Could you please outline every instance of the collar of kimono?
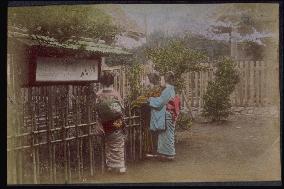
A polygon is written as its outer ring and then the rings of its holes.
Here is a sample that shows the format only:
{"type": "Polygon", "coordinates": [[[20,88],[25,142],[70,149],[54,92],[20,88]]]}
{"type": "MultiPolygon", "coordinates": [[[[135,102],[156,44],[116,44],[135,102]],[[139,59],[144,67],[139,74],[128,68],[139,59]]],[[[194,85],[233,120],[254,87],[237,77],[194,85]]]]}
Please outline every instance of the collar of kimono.
{"type": "Polygon", "coordinates": [[[113,87],[111,86],[109,87],[104,87],[103,90],[113,90],[113,87]]]}

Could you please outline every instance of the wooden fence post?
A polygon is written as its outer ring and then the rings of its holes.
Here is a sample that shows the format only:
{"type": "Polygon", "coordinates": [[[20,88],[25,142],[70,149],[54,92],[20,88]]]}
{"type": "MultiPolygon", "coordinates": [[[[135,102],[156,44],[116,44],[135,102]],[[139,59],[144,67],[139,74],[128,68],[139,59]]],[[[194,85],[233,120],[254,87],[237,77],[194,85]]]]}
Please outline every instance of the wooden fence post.
{"type": "MultiPolygon", "coordinates": [[[[31,136],[32,140],[31,138],[32,143],[31,146],[32,150],[33,172],[33,183],[36,184],[38,183],[37,174],[37,168],[36,155],[35,138],[35,133],[34,133],[36,126],[35,113],[36,112],[32,110],[34,106],[33,105],[34,103],[32,101],[32,95],[29,95],[29,100],[30,104],[29,113],[31,116],[31,129],[32,127],[31,136]]],[[[29,88],[29,94],[32,94],[34,88],[32,87],[33,88],[29,88]]]]}
{"type": "Polygon", "coordinates": [[[249,63],[248,61],[244,61],[244,105],[247,106],[248,104],[248,70],[249,72],[248,67],[248,63],[249,63]]]}
{"type": "Polygon", "coordinates": [[[91,129],[92,131],[91,120],[91,93],[92,95],[91,90],[89,86],[87,89],[87,105],[86,103],[87,109],[87,118],[88,130],[89,128],[88,132],[89,150],[90,166],[90,173],[92,177],[94,174],[93,169],[94,171],[93,160],[93,143],[91,129]]]}
{"type": "Polygon", "coordinates": [[[262,92],[263,96],[262,94],[263,99],[262,102],[264,107],[267,103],[267,68],[268,68],[265,62],[262,61],[262,82],[263,80],[262,85],[262,92]]]}
{"type": "Polygon", "coordinates": [[[254,83],[255,87],[255,95],[256,93],[255,105],[258,106],[259,104],[259,61],[256,61],[255,64],[255,79],[254,83]]]}
{"type": "Polygon", "coordinates": [[[52,152],[51,135],[51,130],[53,127],[53,113],[52,109],[53,99],[52,86],[47,88],[48,98],[48,102],[47,106],[48,110],[48,120],[47,127],[48,125],[47,134],[47,139],[49,156],[49,170],[50,182],[51,180],[53,184],[54,183],[53,170],[53,162],[55,161],[52,157],[52,152]]]}
{"type": "Polygon", "coordinates": [[[197,100],[198,96],[198,72],[196,72],[194,73],[195,87],[194,85],[195,89],[194,97],[195,101],[194,99],[195,103],[194,104],[197,109],[199,105],[198,102],[198,98],[197,100]]]}
{"type": "Polygon", "coordinates": [[[78,178],[80,181],[81,177],[81,170],[80,163],[81,165],[80,158],[80,153],[79,136],[79,130],[78,126],[79,122],[79,109],[78,105],[79,97],[79,93],[78,95],[79,91],[78,86],[75,86],[74,89],[75,89],[74,91],[76,96],[75,99],[74,109],[75,123],[76,142],[76,152],[77,164],[78,178]]]}

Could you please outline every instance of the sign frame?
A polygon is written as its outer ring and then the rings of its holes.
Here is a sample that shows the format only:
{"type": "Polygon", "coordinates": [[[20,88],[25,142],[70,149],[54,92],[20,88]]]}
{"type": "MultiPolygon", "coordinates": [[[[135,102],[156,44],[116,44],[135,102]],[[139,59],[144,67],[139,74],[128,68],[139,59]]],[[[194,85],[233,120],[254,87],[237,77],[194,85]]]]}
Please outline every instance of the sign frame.
{"type": "Polygon", "coordinates": [[[101,71],[102,59],[102,54],[96,53],[97,54],[92,53],[80,52],[72,50],[60,50],[53,48],[44,48],[40,47],[36,48],[33,47],[28,50],[29,57],[28,82],[27,86],[49,85],[70,85],[68,84],[84,85],[92,83],[96,83],[100,82],[101,71]],[[47,81],[38,81],[36,80],[37,60],[38,57],[55,58],[69,58],[73,57],[77,59],[93,60],[97,60],[98,62],[98,75],[97,80],[63,80],[51,81],[53,80],[47,81]]]}

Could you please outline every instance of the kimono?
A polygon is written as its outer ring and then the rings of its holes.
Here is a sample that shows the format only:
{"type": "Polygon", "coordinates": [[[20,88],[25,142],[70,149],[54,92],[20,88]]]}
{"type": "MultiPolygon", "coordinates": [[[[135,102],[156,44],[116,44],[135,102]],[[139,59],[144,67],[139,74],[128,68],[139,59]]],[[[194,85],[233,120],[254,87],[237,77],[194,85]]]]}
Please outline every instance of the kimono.
{"type": "MultiPolygon", "coordinates": [[[[122,124],[123,124],[123,119],[122,117],[116,120],[113,120],[102,123],[100,121],[100,123],[103,127],[105,135],[105,147],[106,163],[107,167],[112,168],[125,168],[125,137],[122,124]]],[[[112,96],[115,100],[119,100],[120,104],[123,109],[123,105],[122,100],[120,96],[116,91],[112,90],[102,90],[97,93],[97,98],[99,98],[102,96],[112,96]]]]}
{"type": "Polygon", "coordinates": [[[158,131],[158,141],[157,152],[160,154],[172,156],[176,155],[175,154],[174,138],[175,126],[175,122],[173,118],[173,116],[171,112],[167,110],[167,105],[170,100],[174,99],[175,95],[174,86],[167,84],[165,89],[161,93],[160,97],[150,97],[148,101],[149,101],[149,105],[151,108],[151,113],[150,130],[154,131],[158,131]]]}

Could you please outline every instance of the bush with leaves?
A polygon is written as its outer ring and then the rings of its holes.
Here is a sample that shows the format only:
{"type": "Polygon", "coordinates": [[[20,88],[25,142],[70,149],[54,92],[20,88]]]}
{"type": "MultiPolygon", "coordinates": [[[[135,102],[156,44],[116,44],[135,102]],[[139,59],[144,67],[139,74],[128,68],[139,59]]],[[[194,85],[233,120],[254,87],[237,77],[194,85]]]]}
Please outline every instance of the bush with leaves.
{"type": "Polygon", "coordinates": [[[129,65],[125,65],[126,77],[129,83],[129,92],[128,97],[127,97],[130,104],[140,95],[141,95],[142,89],[142,85],[140,79],[141,74],[142,70],[141,64],[137,63],[138,62],[133,62],[133,64],[129,65]]]}
{"type": "Polygon", "coordinates": [[[192,49],[187,47],[187,43],[184,43],[182,39],[175,39],[167,41],[167,44],[162,47],[149,48],[146,51],[148,58],[153,61],[156,70],[163,74],[164,74],[168,71],[172,71],[175,75],[175,84],[177,92],[181,92],[182,88],[184,88],[184,79],[182,74],[187,72],[200,70],[203,68],[200,63],[205,63],[207,60],[207,56],[203,53],[197,50],[192,49]]]}
{"type": "Polygon", "coordinates": [[[239,76],[238,72],[235,67],[233,60],[225,57],[221,57],[216,63],[217,68],[214,81],[209,82],[206,93],[203,97],[204,103],[204,108],[202,114],[207,118],[213,121],[219,121],[227,118],[230,114],[231,103],[230,102],[230,95],[234,90],[236,85],[239,81],[239,76]]]}
{"type": "Polygon", "coordinates": [[[189,114],[189,112],[185,111],[181,111],[178,117],[176,124],[176,130],[188,130],[192,125],[192,119],[189,114]]]}

